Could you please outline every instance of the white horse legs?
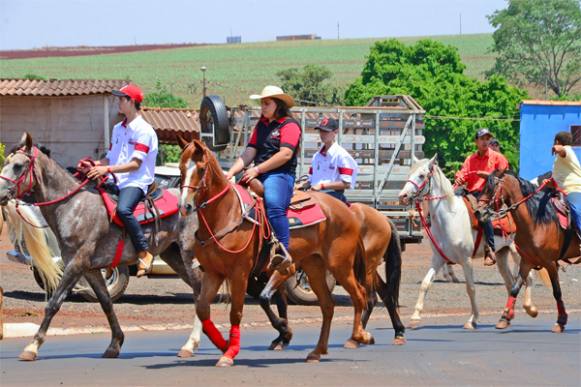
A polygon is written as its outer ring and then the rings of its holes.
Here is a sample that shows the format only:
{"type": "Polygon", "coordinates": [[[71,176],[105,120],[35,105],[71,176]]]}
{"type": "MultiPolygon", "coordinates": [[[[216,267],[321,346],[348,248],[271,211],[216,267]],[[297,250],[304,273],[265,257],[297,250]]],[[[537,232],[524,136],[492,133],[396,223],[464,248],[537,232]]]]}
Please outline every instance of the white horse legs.
{"type": "Polygon", "coordinates": [[[479,313],[478,308],[476,301],[476,292],[475,287],[473,270],[472,263],[469,257],[462,265],[465,277],[466,285],[466,290],[470,300],[472,312],[471,316],[465,324],[463,328],[472,330],[476,328],[479,317],[479,313]]]}
{"type": "Polygon", "coordinates": [[[458,283],[460,282],[455,273],[452,266],[447,264],[444,264],[442,268],[442,272],[444,279],[448,282],[458,283]]]}
{"type": "Polygon", "coordinates": [[[178,354],[178,357],[184,358],[188,358],[193,356],[194,352],[198,349],[200,343],[202,330],[202,325],[196,313],[194,320],[193,329],[186,343],[183,345],[178,354]]]}
{"type": "Polygon", "coordinates": [[[411,328],[415,328],[419,323],[421,319],[421,313],[423,309],[425,297],[434,279],[437,272],[443,264],[441,262],[437,265],[432,264],[432,265],[425,276],[422,282],[419,293],[414,312],[411,318],[411,322],[410,324],[411,328]]]}

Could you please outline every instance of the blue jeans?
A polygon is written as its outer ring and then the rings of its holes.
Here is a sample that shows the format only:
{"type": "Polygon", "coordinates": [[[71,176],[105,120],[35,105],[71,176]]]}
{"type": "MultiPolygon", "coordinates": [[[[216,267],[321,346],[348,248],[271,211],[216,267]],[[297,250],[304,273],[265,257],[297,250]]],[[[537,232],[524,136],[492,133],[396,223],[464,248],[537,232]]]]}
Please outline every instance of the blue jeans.
{"type": "Polygon", "coordinates": [[[290,236],[289,225],[287,214],[287,210],[292,197],[295,177],[289,174],[282,172],[267,173],[258,177],[264,186],[264,200],[267,216],[276,236],[281,243],[288,249],[290,236]]]}
{"type": "Polygon", "coordinates": [[[134,216],[133,213],[139,202],[144,199],[144,193],[139,187],[127,187],[120,190],[116,213],[123,222],[137,252],[148,250],[148,245],[140,225],[134,216]]]}
{"type": "Polygon", "coordinates": [[[581,193],[577,192],[571,192],[566,196],[566,200],[569,204],[571,212],[572,221],[578,232],[581,232],[581,193]]]}

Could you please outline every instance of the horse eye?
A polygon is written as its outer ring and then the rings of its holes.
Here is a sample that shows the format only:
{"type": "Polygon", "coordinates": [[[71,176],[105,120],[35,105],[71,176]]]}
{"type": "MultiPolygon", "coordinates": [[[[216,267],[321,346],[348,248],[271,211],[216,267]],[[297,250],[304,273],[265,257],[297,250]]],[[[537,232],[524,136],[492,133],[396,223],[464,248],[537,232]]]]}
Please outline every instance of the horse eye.
{"type": "Polygon", "coordinates": [[[419,177],[422,179],[426,178],[425,177],[424,173],[423,175],[422,173],[419,177]]]}
{"type": "Polygon", "coordinates": [[[19,164],[15,164],[13,167],[13,171],[16,173],[19,173],[22,169],[23,166],[19,164]]]}

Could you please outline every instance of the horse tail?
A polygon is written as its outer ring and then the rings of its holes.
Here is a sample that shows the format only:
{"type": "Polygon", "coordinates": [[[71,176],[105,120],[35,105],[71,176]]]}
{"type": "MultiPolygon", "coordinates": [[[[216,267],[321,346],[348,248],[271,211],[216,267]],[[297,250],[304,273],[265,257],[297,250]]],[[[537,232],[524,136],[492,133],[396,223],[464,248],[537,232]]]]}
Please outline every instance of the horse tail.
{"type": "Polygon", "coordinates": [[[401,277],[401,267],[402,263],[401,246],[399,234],[395,225],[390,219],[388,219],[391,229],[391,236],[387,250],[384,256],[385,263],[385,273],[387,294],[386,299],[396,307],[399,307],[399,292],[401,277]]]}
{"type": "Polygon", "coordinates": [[[62,270],[57,263],[53,261],[53,256],[60,256],[60,250],[55,236],[49,228],[43,227],[42,222],[34,211],[31,206],[22,205],[17,208],[15,201],[9,201],[6,207],[7,222],[9,226],[10,238],[14,246],[18,246],[21,252],[28,252],[32,259],[32,264],[37,270],[46,290],[49,294],[56,289],[62,276],[62,270]]]}
{"type": "Polygon", "coordinates": [[[354,264],[354,270],[357,282],[358,281],[366,290],[370,288],[367,283],[366,274],[366,254],[364,245],[360,235],[357,241],[357,246],[355,259],[354,264]]]}
{"type": "Polygon", "coordinates": [[[543,283],[548,289],[552,289],[552,283],[550,279],[550,277],[547,270],[545,268],[542,268],[538,271],[538,275],[543,283]]]}

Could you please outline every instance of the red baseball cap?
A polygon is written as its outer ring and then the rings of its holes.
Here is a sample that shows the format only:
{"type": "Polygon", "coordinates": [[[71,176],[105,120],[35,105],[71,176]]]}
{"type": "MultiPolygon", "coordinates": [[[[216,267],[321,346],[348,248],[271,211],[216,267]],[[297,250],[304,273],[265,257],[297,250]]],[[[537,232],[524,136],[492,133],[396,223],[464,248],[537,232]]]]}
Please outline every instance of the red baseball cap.
{"type": "Polygon", "coordinates": [[[128,97],[136,102],[141,103],[143,100],[143,93],[141,89],[136,85],[131,83],[124,86],[118,90],[112,90],[112,94],[119,97],[128,97]]]}

